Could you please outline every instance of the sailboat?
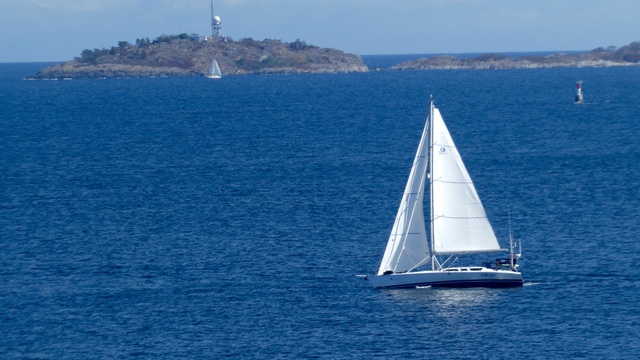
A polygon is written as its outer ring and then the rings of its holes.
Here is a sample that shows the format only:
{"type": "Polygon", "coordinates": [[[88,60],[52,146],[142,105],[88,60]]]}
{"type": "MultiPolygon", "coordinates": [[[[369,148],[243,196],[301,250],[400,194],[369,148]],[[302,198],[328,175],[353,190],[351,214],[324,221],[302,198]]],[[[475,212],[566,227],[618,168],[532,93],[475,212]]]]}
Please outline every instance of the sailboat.
{"type": "Polygon", "coordinates": [[[213,58],[209,71],[206,76],[208,78],[214,79],[221,78],[222,75],[220,69],[216,60],[214,59],[213,58]]]}
{"type": "Polygon", "coordinates": [[[378,272],[374,275],[362,276],[377,288],[412,288],[425,286],[440,287],[518,287],[524,284],[517,262],[521,254],[514,254],[515,246],[512,235],[510,235],[510,249],[501,249],[472,181],[440,113],[431,98],[429,117],[426,122],[406,186],[378,272]],[[511,256],[476,266],[455,266],[460,257],[467,254],[509,252],[511,256]],[[429,188],[429,204],[430,224],[428,241],[423,205],[426,183],[429,188]]]}

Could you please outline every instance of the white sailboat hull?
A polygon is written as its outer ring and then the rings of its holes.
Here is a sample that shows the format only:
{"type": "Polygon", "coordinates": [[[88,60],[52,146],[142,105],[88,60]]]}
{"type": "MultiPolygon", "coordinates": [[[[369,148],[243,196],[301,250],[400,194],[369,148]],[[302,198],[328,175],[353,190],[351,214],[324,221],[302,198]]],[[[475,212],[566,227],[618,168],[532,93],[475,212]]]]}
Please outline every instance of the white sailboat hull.
{"type": "Polygon", "coordinates": [[[523,285],[523,279],[520,272],[505,270],[498,270],[481,267],[473,267],[469,268],[450,268],[442,270],[434,270],[420,271],[405,273],[378,275],[370,275],[365,278],[376,288],[413,288],[421,286],[444,287],[486,287],[493,288],[518,287],[523,285]]]}

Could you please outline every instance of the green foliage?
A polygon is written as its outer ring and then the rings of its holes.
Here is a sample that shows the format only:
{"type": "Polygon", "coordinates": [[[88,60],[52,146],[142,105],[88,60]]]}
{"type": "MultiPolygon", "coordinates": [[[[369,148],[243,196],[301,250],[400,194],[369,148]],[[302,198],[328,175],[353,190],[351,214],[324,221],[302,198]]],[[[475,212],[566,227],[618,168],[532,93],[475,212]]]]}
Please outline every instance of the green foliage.
{"type": "Polygon", "coordinates": [[[310,45],[309,45],[305,42],[298,39],[295,41],[288,44],[289,48],[296,51],[303,50],[311,48],[317,48],[316,46],[310,45]]]}
{"type": "Polygon", "coordinates": [[[602,47],[599,47],[595,49],[592,50],[592,52],[596,53],[613,52],[617,49],[616,48],[615,46],[610,46],[606,48],[602,47]]]}
{"type": "Polygon", "coordinates": [[[631,62],[635,63],[640,62],[640,42],[633,42],[629,44],[618,48],[614,46],[610,46],[606,48],[600,47],[593,50],[591,52],[597,55],[601,59],[617,61],[631,62]]]}
{"type": "Polygon", "coordinates": [[[149,42],[148,38],[144,41],[141,40],[141,44],[145,45],[163,43],[170,43],[174,40],[182,40],[191,39],[190,35],[186,33],[181,33],[183,34],[175,35],[162,35],[156,38],[153,42],[149,42]]]}
{"type": "Polygon", "coordinates": [[[81,52],[81,54],[80,58],[77,58],[79,62],[84,63],[95,64],[96,59],[94,55],[93,56],[93,51],[88,49],[86,49],[81,52]]]}
{"type": "Polygon", "coordinates": [[[150,39],[147,37],[148,38],[140,39],[136,39],[136,46],[141,47],[139,48],[144,48],[148,47],[151,43],[150,39]]]}
{"type": "Polygon", "coordinates": [[[636,63],[640,62],[640,53],[636,53],[638,52],[634,53],[630,53],[624,54],[622,58],[624,60],[622,61],[636,63]]]}
{"type": "Polygon", "coordinates": [[[152,42],[153,44],[164,43],[169,43],[173,40],[178,39],[178,36],[176,35],[161,35],[152,42]]]}
{"type": "Polygon", "coordinates": [[[614,55],[615,59],[627,62],[631,62],[635,63],[640,62],[640,42],[633,42],[628,45],[621,47],[616,51],[614,55]]]}
{"type": "MultiPolygon", "coordinates": [[[[100,61],[100,57],[115,57],[119,59],[126,59],[135,61],[138,60],[143,60],[147,58],[147,54],[146,50],[134,47],[129,43],[125,41],[120,41],[117,47],[113,46],[109,49],[93,49],[95,50],[86,49],[82,51],[81,56],[76,58],[81,63],[94,65],[100,62],[111,62],[110,60],[104,59],[100,61]]],[[[142,42],[147,48],[149,45],[148,39],[142,42]]]]}
{"type": "Polygon", "coordinates": [[[110,50],[106,49],[102,48],[104,49],[96,49],[92,50],[86,49],[82,51],[80,58],[76,58],[79,62],[87,64],[93,64],[93,65],[97,64],[97,61],[99,57],[109,54],[110,50]]]}
{"type": "Polygon", "coordinates": [[[640,42],[633,42],[626,46],[627,49],[635,51],[640,52],[640,42]]]}
{"type": "Polygon", "coordinates": [[[247,47],[257,47],[259,43],[250,37],[248,38],[244,38],[239,41],[240,44],[247,47]]]}

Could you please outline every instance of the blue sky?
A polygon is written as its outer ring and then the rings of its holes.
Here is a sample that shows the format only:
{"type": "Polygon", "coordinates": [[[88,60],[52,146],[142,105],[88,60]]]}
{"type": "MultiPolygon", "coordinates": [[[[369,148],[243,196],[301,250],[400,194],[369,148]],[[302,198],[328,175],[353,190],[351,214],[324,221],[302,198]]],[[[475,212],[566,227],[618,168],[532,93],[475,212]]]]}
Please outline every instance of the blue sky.
{"type": "MultiPolygon", "coordinates": [[[[299,39],[318,46],[335,48],[360,55],[486,52],[589,50],[601,46],[621,46],[640,39],[640,0],[214,0],[215,13],[221,17],[223,25],[222,34],[235,39],[250,37],[259,40],[269,38],[291,41],[299,39]]],[[[163,34],[195,33],[210,34],[210,0],[0,0],[0,62],[53,61],[70,60],[88,48],[109,48],[121,41],[135,42],[137,38],[155,38],[163,34]]]]}

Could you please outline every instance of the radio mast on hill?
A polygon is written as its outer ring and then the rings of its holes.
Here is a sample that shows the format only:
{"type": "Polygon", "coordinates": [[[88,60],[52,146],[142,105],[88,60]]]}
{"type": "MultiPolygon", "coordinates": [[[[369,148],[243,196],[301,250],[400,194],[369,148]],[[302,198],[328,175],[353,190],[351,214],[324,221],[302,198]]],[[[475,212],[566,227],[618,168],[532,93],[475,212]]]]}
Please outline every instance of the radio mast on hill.
{"type": "Polygon", "coordinates": [[[222,28],[221,20],[219,16],[214,16],[213,7],[213,0],[211,0],[211,15],[212,23],[211,21],[212,29],[212,38],[216,39],[220,37],[220,32],[222,28]]]}

